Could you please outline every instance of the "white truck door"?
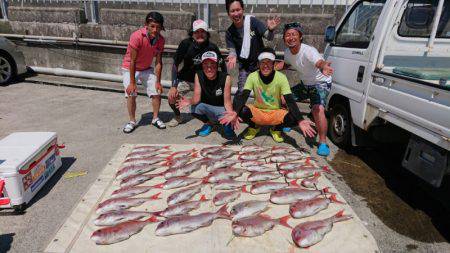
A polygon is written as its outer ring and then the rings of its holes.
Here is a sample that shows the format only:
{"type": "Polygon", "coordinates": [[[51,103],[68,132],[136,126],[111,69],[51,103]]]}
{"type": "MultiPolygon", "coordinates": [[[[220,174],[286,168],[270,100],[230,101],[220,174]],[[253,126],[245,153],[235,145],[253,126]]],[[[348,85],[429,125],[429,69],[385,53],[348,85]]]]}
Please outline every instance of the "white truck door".
{"type": "Polygon", "coordinates": [[[363,97],[363,93],[367,85],[366,79],[371,77],[366,73],[370,73],[368,69],[371,51],[373,45],[372,40],[373,33],[386,1],[374,0],[364,0],[354,4],[337,29],[334,42],[330,44],[324,54],[326,59],[331,62],[334,69],[333,82],[333,88],[338,93],[354,101],[361,102],[363,97]]]}

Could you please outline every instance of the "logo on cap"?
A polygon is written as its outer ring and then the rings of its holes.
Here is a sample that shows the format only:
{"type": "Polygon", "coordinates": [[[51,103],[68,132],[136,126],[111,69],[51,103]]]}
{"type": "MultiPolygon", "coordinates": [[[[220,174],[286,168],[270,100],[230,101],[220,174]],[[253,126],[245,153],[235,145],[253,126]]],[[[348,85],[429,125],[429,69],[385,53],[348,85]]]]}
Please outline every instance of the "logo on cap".
{"type": "Polygon", "coordinates": [[[217,62],[217,54],[215,52],[211,51],[209,51],[205,52],[202,56],[202,62],[208,59],[213,61],[216,62],[217,62]]]}

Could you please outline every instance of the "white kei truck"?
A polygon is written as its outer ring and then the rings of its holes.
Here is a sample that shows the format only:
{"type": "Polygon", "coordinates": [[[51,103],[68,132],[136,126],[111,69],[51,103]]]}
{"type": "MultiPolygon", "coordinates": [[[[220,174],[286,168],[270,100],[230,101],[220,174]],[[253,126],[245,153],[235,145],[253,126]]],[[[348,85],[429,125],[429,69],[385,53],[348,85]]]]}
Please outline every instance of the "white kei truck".
{"type": "Polygon", "coordinates": [[[403,133],[409,140],[401,165],[435,187],[440,187],[444,176],[450,174],[450,34],[450,0],[356,0],[336,26],[327,27],[325,34],[326,47],[323,55],[334,67],[333,83],[328,100],[329,125],[328,134],[331,141],[341,147],[372,145],[376,139],[393,139],[403,133]]]}

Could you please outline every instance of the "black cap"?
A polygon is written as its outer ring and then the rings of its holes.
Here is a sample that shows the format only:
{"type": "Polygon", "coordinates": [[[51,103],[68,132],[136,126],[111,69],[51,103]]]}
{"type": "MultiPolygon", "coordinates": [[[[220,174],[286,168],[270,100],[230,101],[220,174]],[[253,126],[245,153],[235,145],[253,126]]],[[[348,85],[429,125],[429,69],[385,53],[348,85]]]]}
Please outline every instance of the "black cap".
{"type": "Polygon", "coordinates": [[[153,12],[155,11],[148,13],[145,20],[147,24],[150,20],[153,20],[155,22],[160,24],[162,30],[165,30],[164,25],[164,20],[163,15],[158,12],[153,12]]]}
{"type": "Polygon", "coordinates": [[[284,25],[283,34],[284,37],[284,33],[285,34],[287,30],[292,29],[297,30],[302,35],[304,34],[304,30],[302,26],[299,22],[291,22],[293,23],[288,23],[284,25]]]}

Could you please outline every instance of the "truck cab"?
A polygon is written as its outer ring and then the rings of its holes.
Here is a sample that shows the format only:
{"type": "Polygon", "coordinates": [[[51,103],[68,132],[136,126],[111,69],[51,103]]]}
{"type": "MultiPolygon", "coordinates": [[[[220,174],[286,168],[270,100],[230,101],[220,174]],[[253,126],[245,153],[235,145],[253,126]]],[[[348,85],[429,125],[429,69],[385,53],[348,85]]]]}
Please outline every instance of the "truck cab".
{"type": "Polygon", "coordinates": [[[327,45],[323,55],[334,67],[333,83],[328,99],[329,124],[328,133],[331,140],[340,147],[372,145],[374,139],[394,139],[398,130],[405,133],[409,141],[403,160],[403,166],[434,186],[439,187],[444,176],[450,173],[449,151],[450,145],[450,0],[358,0],[351,6],[336,27],[327,27],[325,38],[327,45]]]}

